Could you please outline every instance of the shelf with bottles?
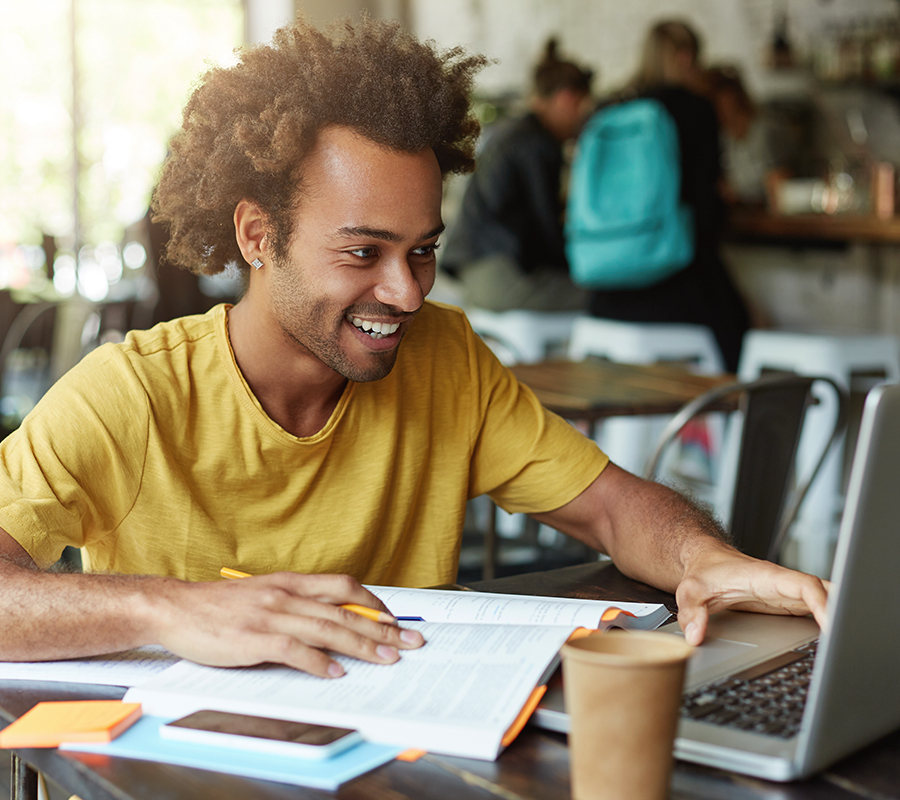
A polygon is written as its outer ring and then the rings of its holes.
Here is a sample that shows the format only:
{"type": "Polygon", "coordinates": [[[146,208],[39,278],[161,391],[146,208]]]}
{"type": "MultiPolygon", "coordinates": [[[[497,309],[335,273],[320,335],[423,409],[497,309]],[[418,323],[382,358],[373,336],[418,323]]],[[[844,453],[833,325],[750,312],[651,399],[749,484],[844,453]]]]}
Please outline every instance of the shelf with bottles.
{"type": "Polygon", "coordinates": [[[900,90],[900,16],[893,15],[887,18],[850,21],[842,24],[832,24],[826,27],[821,36],[816,37],[810,60],[812,71],[823,84],[844,84],[876,86],[895,91],[900,90]]]}

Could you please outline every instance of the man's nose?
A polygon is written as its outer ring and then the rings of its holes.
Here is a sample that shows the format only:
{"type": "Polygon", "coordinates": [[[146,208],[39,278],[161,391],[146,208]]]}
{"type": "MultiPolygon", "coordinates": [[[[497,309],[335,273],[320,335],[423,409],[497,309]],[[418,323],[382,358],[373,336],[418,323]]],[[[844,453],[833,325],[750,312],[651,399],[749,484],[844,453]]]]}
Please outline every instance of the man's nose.
{"type": "Polygon", "coordinates": [[[392,306],[404,312],[412,312],[418,310],[424,301],[426,290],[420,282],[421,278],[406,259],[397,259],[384,263],[381,279],[376,287],[375,294],[377,300],[383,304],[392,306]]]}

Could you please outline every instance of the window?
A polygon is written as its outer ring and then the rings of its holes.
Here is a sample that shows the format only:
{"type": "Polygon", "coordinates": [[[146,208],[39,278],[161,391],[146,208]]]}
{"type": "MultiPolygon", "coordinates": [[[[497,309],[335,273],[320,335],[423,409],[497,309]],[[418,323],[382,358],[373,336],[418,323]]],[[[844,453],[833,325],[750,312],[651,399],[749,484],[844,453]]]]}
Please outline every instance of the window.
{"type": "Polygon", "coordinates": [[[102,301],[119,284],[126,284],[139,273],[144,257],[139,247],[126,248],[125,230],[143,217],[171,134],[178,128],[182,106],[206,62],[227,63],[243,40],[244,8],[243,0],[32,0],[5,4],[0,27],[0,71],[7,76],[0,105],[0,288],[26,288],[39,296],[66,297],[77,291],[92,301],[102,301]]]}

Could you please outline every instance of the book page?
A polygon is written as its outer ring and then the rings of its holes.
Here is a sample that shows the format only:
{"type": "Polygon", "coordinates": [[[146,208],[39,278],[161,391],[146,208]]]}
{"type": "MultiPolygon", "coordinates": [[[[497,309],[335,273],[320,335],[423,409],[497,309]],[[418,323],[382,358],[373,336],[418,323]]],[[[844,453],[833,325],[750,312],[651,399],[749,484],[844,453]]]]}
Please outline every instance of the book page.
{"type": "Polygon", "coordinates": [[[375,665],[338,655],[347,675],[332,681],[274,665],[237,669],[220,669],[182,662],[127,693],[126,700],[143,703],[146,714],[177,716],[208,708],[357,728],[368,740],[479,758],[495,758],[500,741],[571,631],[570,627],[406,623],[422,631],[427,643],[419,650],[403,651],[401,660],[393,665],[375,665]]]}
{"type": "Polygon", "coordinates": [[[82,683],[129,687],[144,681],[177,663],[181,659],[163,647],[154,644],[127,651],[86,658],[41,662],[0,662],[0,679],[82,683]]]}
{"type": "Polygon", "coordinates": [[[504,623],[536,625],[560,625],[574,627],[599,628],[602,612],[614,607],[631,613],[637,618],[630,627],[656,628],[670,615],[665,607],[657,604],[587,600],[567,598],[537,597],[484,592],[452,591],[374,586],[367,586],[388,608],[397,617],[420,617],[429,622],[504,623]]]}

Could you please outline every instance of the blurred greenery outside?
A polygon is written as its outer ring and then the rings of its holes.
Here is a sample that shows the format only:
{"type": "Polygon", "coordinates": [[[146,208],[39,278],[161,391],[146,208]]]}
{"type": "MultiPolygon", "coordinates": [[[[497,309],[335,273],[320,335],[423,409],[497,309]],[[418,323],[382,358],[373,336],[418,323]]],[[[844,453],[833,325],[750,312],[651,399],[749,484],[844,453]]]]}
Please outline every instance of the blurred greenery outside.
{"type": "Polygon", "coordinates": [[[137,282],[145,257],[138,242],[127,250],[126,230],[144,217],[169,139],[180,123],[181,111],[193,85],[209,66],[233,63],[233,49],[243,42],[244,16],[243,0],[29,0],[25,3],[3,0],[0,16],[0,70],[4,87],[0,110],[0,288],[46,299],[61,299],[78,293],[97,303],[111,294],[122,295],[126,284],[137,282]],[[44,255],[47,242],[53,243],[55,269],[48,271],[44,255]],[[73,59],[72,18],[76,37],[73,59]]]}

